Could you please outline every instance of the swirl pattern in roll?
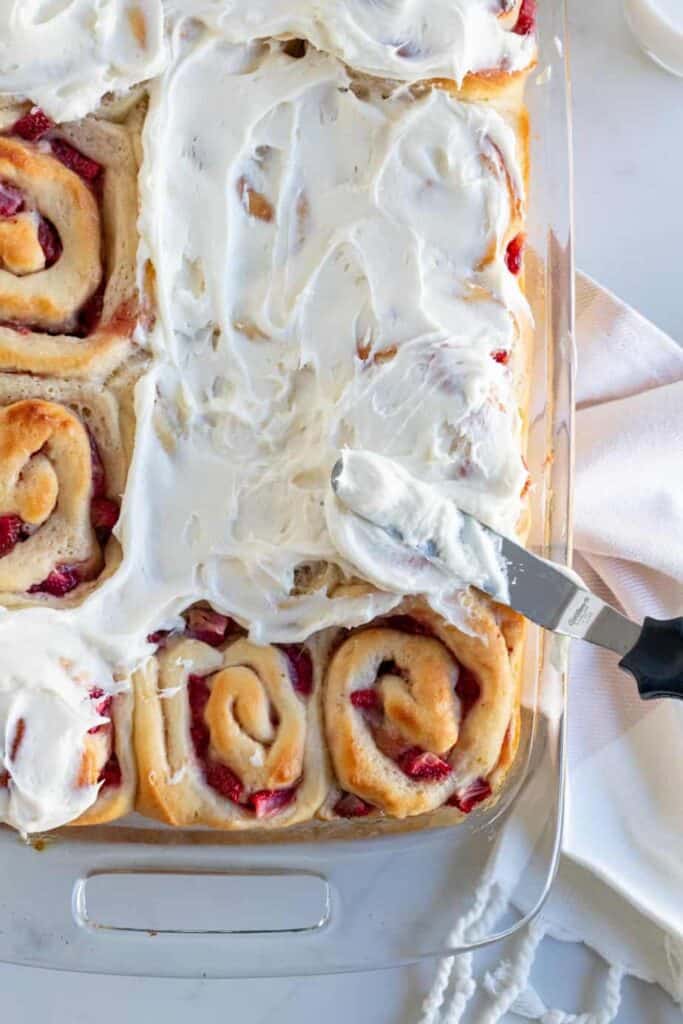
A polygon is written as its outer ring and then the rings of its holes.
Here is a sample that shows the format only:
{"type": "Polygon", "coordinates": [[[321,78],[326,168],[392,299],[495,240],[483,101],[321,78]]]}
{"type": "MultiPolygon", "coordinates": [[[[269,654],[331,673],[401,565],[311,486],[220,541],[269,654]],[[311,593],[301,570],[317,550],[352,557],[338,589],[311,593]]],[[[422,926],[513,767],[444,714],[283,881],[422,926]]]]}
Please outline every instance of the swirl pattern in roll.
{"type": "Polygon", "coordinates": [[[320,731],[318,669],[315,646],[291,648],[255,645],[243,637],[228,639],[218,647],[186,636],[171,638],[136,678],[136,750],[140,779],[138,810],[176,825],[202,824],[221,829],[269,828],[289,825],[312,818],[325,796],[327,783],[320,731]]]}
{"type": "Polygon", "coordinates": [[[471,636],[448,624],[419,601],[405,601],[396,616],[351,633],[335,651],[326,672],[324,700],[325,730],[338,786],[324,816],[358,818],[379,812],[400,819],[450,806],[465,814],[496,793],[514,756],[519,732],[516,676],[512,670],[507,639],[490,604],[476,601],[470,608],[471,636]]]}
{"type": "Polygon", "coordinates": [[[118,560],[118,544],[110,537],[119,515],[125,468],[116,399],[108,392],[80,384],[0,374],[0,603],[7,605],[45,603],[61,605],[80,601],[97,580],[106,564],[111,569],[118,560]]]}
{"type": "Polygon", "coordinates": [[[139,313],[135,278],[137,198],[136,194],[137,167],[131,125],[119,125],[92,118],[66,126],[56,126],[39,110],[24,111],[16,106],[0,110],[0,204],[0,370],[74,378],[106,377],[128,352],[139,313]]]}

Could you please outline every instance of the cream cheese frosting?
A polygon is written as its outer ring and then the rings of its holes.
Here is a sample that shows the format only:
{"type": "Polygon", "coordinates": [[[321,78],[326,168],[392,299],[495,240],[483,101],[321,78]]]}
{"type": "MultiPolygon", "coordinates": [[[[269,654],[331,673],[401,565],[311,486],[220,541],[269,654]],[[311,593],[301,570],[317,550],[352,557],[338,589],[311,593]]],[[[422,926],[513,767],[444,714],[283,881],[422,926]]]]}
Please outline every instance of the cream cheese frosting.
{"type": "MultiPolygon", "coordinates": [[[[502,532],[513,533],[520,514],[524,470],[513,368],[493,355],[511,351],[530,314],[504,258],[511,226],[524,207],[524,184],[513,130],[490,105],[462,103],[444,89],[422,92],[358,75],[342,60],[403,79],[410,77],[384,36],[394,14],[409,26],[425,5],[338,3],[207,4],[167,3],[168,41],[162,48],[159,5],[137,1],[147,16],[146,52],[137,60],[121,16],[131,5],[102,1],[96,22],[87,27],[92,4],[75,0],[70,6],[13,2],[0,19],[0,88],[24,93],[56,117],[79,116],[102,95],[152,74],[140,185],[140,275],[149,261],[156,273],[157,321],[147,340],[155,358],[136,388],[136,442],[117,532],[123,548],[122,565],[77,609],[13,611],[0,618],[3,759],[13,784],[0,798],[0,817],[29,832],[70,821],[95,799],[96,787],[74,792],[73,757],[94,713],[82,696],[84,678],[106,690],[150,653],[147,633],[178,624],[181,610],[200,599],[240,620],[256,642],[302,640],[325,626],[356,626],[392,609],[402,598],[376,565],[358,565],[330,517],[330,472],[341,450],[356,449],[382,456],[502,532]],[[21,46],[36,38],[29,20],[63,58],[37,69],[21,46]],[[266,33],[306,34],[330,52],[311,47],[298,59],[281,41],[243,39],[266,33]],[[36,722],[8,767],[17,720],[24,714],[36,722]],[[5,66],[12,39],[29,63],[5,66]],[[48,752],[41,764],[30,764],[40,736],[48,752]],[[359,575],[379,585],[337,589],[359,575]]],[[[412,66],[416,72],[463,74],[478,50],[458,48],[445,30],[486,22],[495,4],[463,1],[435,6],[431,47],[412,66]]],[[[498,49],[491,58],[515,68],[517,58],[498,49]]]]}
{"type": "Polygon", "coordinates": [[[0,92],[29,98],[55,120],[66,121],[82,117],[95,107],[105,93],[123,91],[160,71],[163,63],[163,10],[160,0],[71,0],[66,3],[49,0],[4,0],[0,5],[0,92]]]}
{"type": "Polygon", "coordinates": [[[234,42],[274,36],[299,37],[309,40],[317,47],[336,56],[356,70],[406,81],[439,76],[453,78],[460,84],[468,73],[501,69],[512,72],[528,67],[536,55],[534,35],[518,35],[511,31],[516,17],[514,0],[344,0],[169,0],[168,7],[190,14],[201,15],[234,42]]]}
{"type": "Polygon", "coordinates": [[[85,642],[79,631],[59,622],[56,616],[42,610],[32,609],[0,617],[0,647],[2,654],[0,673],[0,770],[4,783],[0,788],[0,818],[24,833],[48,830],[75,819],[94,802],[99,786],[78,785],[81,758],[88,730],[103,722],[90,695],[94,687],[107,694],[122,689],[113,677],[110,659],[93,645],[85,642]]]}
{"type": "Polygon", "coordinates": [[[343,453],[333,469],[334,494],[328,494],[326,512],[329,531],[337,548],[362,576],[382,588],[401,594],[426,594],[432,606],[447,617],[451,617],[453,592],[474,585],[504,603],[510,599],[506,565],[501,553],[501,537],[485,530],[477,520],[463,514],[451,498],[448,483],[425,484],[392,460],[372,452],[348,450],[343,453]]]}

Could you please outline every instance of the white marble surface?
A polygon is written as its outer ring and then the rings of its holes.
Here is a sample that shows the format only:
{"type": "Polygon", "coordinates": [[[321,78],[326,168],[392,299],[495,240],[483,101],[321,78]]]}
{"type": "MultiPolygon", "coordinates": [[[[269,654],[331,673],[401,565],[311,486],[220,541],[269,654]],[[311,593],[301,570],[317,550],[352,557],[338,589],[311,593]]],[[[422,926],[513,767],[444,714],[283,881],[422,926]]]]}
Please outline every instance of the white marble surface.
{"type": "MultiPolygon", "coordinates": [[[[683,81],[668,76],[639,54],[621,20],[621,0],[570,0],[575,121],[577,258],[578,264],[683,343],[683,203],[681,199],[681,169],[683,165],[683,81]]],[[[328,1024],[390,1024],[410,1024],[419,1018],[419,1006],[435,968],[431,963],[412,968],[372,974],[298,980],[215,982],[168,981],[62,974],[0,965],[4,1018],[24,1024],[32,1021],[111,1024],[159,1019],[168,1024],[187,1024],[188,1020],[296,1024],[323,1019],[328,1024]]],[[[586,949],[546,941],[532,979],[546,1003],[576,1012],[593,1008],[598,997],[605,968],[586,949]]],[[[657,988],[630,980],[624,984],[624,1003],[618,1019],[621,1024],[664,1024],[681,1020],[680,1012],[657,988]]],[[[507,952],[495,948],[483,954],[480,962],[491,964],[507,952]]]]}

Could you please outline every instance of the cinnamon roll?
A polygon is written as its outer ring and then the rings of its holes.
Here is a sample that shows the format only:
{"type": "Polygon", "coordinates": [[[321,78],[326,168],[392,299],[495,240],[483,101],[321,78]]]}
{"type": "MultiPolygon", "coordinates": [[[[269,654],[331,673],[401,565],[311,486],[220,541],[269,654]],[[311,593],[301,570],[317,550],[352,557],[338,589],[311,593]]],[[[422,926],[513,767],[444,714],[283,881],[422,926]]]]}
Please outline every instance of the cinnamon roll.
{"type": "Polygon", "coordinates": [[[111,571],[119,560],[118,544],[111,534],[118,518],[125,478],[125,453],[120,429],[118,403],[111,392],[85,384],[39,379],[27,375],[0,375],[0,604],[9,605],[44,603],[61,606],[79,602],[95,584],[104,569],[111,571]]]}
{"type": "Polygon", "coordinates": [[[325,674],[324,695],[325,732],[337,783],[323,810],[324,817],[357,818],[380,814],[399,819],[448,807],[464,815],[496,795],[513,760],[519,737],[518,683],[508,646],[515,624],[501,619],[489,602],[473,598],[468,614],[472,634],[460,631],[417,600],[405,600],[393,616],[352,632],[342,641],[331,658],[325,674]]]}
{"type": "Polygon", "coordinates": [[[166,637],[156,655],[136,674],[135,743],[140,781],[137,810],[175,825],[205,825],[222,829],[279,828],[312,818],[324,798],[327,784],[319,717],[320,650],[315,643],[287,647],[257,646],[234,631],[234,625],[210,610],[202,613],[199,623],[189,616],[187,634],[166,637]]]}
{"type": "Polygon", "coordinates": [[[128,124],[116,124],[90,117],[80,122],[57,126],[37,108],[6,106],[0,110],[0,370],[73,378],[104,378],[126,355],[139,314],[135,277],[136,271],[137,162],[132,133],[133,116],[128,124]]]}
{"type": "Polygon", "coordinates": [[[106,822],[131,811],[134,800],[136,774],[132,743],[132,695],[129,681],[114,679],[104,659],[67,627],[29,618],[25,624],[21,643],[15,643],[12,624],[3,623],[3,658],[0,667],[0,819],[27,833],[43,831],[67,824],[82,825],[106,822]]]}

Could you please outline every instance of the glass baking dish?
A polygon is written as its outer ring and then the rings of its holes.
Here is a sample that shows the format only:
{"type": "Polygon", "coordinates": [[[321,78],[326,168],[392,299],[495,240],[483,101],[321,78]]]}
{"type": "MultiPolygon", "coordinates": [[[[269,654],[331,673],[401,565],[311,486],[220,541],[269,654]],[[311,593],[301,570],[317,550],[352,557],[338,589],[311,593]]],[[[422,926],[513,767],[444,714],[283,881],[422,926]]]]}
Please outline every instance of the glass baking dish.
{"type": "MultiPolygon", "coordinates": [[[[0,898],[0,961],[68,970],[140,975],[221,977],[298,975],[379,968],[464,951],[505,936],[522,927],[540,909],[556,871],[561,836],[565,762],[565,683],[567,651],[564,641],[530,629],[526,654],[522,740],[516,764],[498,805],[456,826],[350,840],[278,836],[266,843],[207,831],[171,830],[134,816],[121,823],[89,829],[66,829],[28,845],[9,829],[0,829],[0,849],[5,879],[0,898]]],[[[570,562],[573,423],[573,273],[571,231],[571,168],[568,76],[565,55],[564,0],[541,0],[539,14],[540,58],[528,85],[532,165],[527,282],[536,322],[530,413],[529,463],[534,481],[532,547],[563,564],[570,562]]]]}

